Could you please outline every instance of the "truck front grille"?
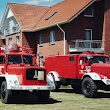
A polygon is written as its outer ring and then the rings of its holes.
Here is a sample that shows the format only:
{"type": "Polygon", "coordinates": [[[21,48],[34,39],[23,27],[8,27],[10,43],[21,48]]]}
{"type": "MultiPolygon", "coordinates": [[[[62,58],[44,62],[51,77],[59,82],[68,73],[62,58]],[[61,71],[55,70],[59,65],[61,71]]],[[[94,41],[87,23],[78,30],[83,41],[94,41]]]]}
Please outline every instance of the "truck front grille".
{"type": "Polygon", "coordinates": [[[29,80],[44,80],[45,78],[45,71],[43,70],[29,69],[27,69],[26,72],[26,79],[29,80]]]}

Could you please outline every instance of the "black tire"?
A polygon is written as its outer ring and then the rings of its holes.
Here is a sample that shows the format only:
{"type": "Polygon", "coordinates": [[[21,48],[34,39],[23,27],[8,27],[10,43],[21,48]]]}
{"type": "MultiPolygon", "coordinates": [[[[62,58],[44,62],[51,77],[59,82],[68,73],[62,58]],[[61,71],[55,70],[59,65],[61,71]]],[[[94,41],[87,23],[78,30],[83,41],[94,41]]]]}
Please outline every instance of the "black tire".
{"type": "Polygon", "coordinates": [[[1,94],[1,99],[2,103],[6,103],[4,104],[10,103],[12,98],[12,94],[11,90],[9,90],[7,89],[7,85],[6,81],[3,81],[1,85],[1,92],[0,90],[1,94]]]}
{"type": "Polygon", "coordinates": [[[97,87],[93,80],[91,78],[87,77],[84,79],[83,78],[82,85],[82,92],[85,97],[90,98],[94,97],[96,92],[97,92],[97,87]]]}

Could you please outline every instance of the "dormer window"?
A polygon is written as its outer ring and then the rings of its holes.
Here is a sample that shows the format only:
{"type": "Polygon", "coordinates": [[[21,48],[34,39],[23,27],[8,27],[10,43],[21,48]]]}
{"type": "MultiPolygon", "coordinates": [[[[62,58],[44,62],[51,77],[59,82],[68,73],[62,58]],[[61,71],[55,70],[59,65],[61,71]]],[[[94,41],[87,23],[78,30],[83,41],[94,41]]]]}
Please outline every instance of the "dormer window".
{"type": "Polygon", "coordinates": [[[94,10],[93,5],[89,6],[84,12],[84,16],[87,17],[93,17],[94,13],[94,10]]]}

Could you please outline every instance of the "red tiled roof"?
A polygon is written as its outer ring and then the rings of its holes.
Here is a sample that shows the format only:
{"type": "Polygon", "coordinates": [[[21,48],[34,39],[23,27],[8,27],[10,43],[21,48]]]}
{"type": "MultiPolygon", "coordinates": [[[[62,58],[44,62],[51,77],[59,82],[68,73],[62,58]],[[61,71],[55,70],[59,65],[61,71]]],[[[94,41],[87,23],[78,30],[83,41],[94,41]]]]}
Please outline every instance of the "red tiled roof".
{"type": "Polygon", "coordinates": [[[8,5],[9,7],[12,11],[16,19],[20,25],[22,30],[31,30],[33,26],[34,28],[35,24],[37,24],[42,17],[44,16],[47,11],[48,11],[49,7],[44,6],[40,6],[28,5],[21,4],[9,3],[8,5]]]}
{"type": "Polygon", "coordinates": [[[36,31],[40,29],[49,28],[47,27],[53,26],[60,23],[66,23],[68,22],[83,10],[88,6],[94,2],[96,0],[64,0],[64,1],[54,5],[50,7],[40,6],[27,5],[21,4],[8,4],[8,5],[14,14],[15,18],[16,18],[20,25],[22,30],[25,31],[36,31]]]}
{"type": "Polygon", "coordinates": [[[58,23],[63,23],[68,22],[76,15],[84,9],[89,5],[95,1],[93,0],[66,0],[64,1],[52,6],[42,19],[40,21],[38,24],[36,24],[32,30],[35,30],[48,27],[54,25],[58,23]],[[50,19],[46,20],[51,14],[52,14],[55,13],[50,19]]]}

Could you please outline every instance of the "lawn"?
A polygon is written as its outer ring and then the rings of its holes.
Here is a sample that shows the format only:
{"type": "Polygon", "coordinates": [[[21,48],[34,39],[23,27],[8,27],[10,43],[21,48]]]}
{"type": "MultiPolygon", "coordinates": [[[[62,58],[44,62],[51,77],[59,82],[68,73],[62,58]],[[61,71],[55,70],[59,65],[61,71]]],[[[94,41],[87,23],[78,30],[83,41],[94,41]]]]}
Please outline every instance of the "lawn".
{"type": "Polygon", "coordinates": [[[0,110],[109,110],[110,108],[110,93],[108,92],[99,91],[98,96],[97,94],[97,98],[86,98],[81,94],[74,93],[74,92],[71,88],[69,89],[61,89],[57,92],[51,92],[51,96],[48,102],[37,102],[33,101],[35,102],[29,101],[23,102],[16,104],[17,103],[13,104],[2,104],[0,101],[0,110]]]}

